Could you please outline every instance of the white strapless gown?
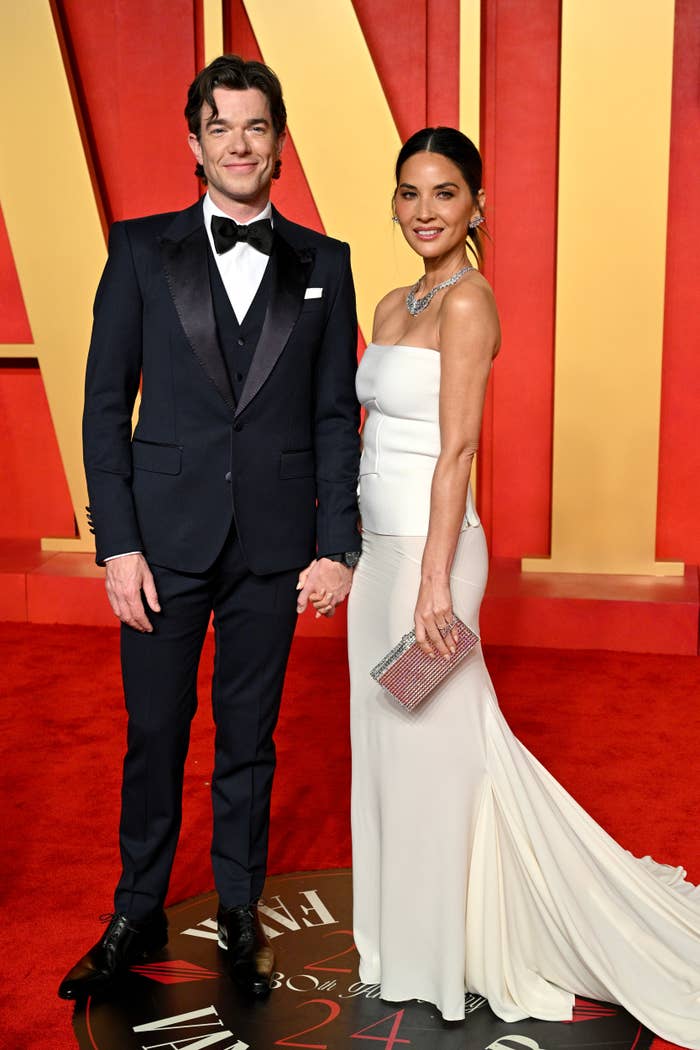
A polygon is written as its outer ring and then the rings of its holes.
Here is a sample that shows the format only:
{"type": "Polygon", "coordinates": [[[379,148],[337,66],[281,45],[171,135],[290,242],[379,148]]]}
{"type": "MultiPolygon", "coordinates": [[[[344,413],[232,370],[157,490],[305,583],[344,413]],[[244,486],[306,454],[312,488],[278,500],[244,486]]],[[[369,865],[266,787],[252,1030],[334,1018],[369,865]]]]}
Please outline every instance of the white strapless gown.
{"type": "MultiPolygon", "coordinates": [[[[354,924],[362,982],[381,985],[381,996],[391,1002],[419,998],[437,1005],[446,1021],[464,1018],[464,991],[482,994],[502,1020],[571,1018],[574,994],[619,1003],[664,1039],[700,1049],[700,889],[685,881],[685,871],[634,858],[600,828],[514,736],[501,714],[479,645],[420,710],[407,714],[369,677],[369,670],[411,626],[428,523],[431,476],[439,450],[438,404],[440,356],[429,348],[369,345],[358,370],[357,394],[367,410],[360,487],[364,547],[348,603],[353,767],[352,801],[354,924]]],[[[487,574],[487,545],[470,497],[452,570],[451,587],[455,612],[476,631],[487,574]]]]}

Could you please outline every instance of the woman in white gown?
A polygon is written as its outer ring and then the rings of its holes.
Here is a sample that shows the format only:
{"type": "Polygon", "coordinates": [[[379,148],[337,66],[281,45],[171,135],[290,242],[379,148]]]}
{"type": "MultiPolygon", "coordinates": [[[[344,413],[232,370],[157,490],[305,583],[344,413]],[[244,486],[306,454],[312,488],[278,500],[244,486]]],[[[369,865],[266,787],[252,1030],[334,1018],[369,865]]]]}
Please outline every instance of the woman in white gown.
{"type": "Polygon", "coordinates": [[[377,306],[373,336],[358,370],[357,393],[367,412],[360,480],[363,551],[354,579],[349,608],[353,777],[352,800],[354,922],[362,982],[381,985],[381,997],[392,1002],[419,999],[434,1003],[447,1021],[464,1017],[465,991],[482,994],[500,1019],[570,1019],[575,994],[619,1003],[665,1039],[700,1049],[700,890],[684,880],[684,871],[633,858],[592,820],[512,734],[501,714],[479,645],[416,712],[406,712],[370,678],[369,671],[415,622],[417,638],[436,659],[448,659],[454,642],[446,628],[454,613],[478,633],[479,610],[487,576],[487,547],[469,489],[469,474],[477,445],[488,376],[500,342],[497,312],[490,287],[478,270],[469,268],[467,237],[480,256],[477,228],[484,206],[479,152],[466,137],[451,128],[418,131],[402,148],[396,167],[395,218],[411,248],[424,260],[425,272],[415,287],[392,290],[377,306]]]}

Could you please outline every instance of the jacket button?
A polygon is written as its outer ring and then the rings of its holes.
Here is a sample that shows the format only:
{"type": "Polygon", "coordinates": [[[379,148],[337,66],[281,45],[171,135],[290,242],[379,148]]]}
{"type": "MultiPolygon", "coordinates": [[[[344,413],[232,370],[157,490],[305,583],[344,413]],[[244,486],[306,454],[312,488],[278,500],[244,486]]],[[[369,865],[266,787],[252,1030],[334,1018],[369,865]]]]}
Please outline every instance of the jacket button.
{"type": "Polygon", "coordinates": [[[241,337],[239,337],[237,341],[238,345],[241,346],[245,345],[245,339],[241,337]]]}
{"type": "Polygon", "coordinates": [[[238,382],[241,382],[243,379],[243,375],[241,372],[237,372],[235,377],[238,382]]]}
{"type": "Polygon", "coordinates": [[[233,425],[233,430],[236,432],[241,432],[243,428],[243,424],[239,422],[238,422],[233,425]]]}
{"type": "Polygon", "coordinates": [[[232,476],[230,471],[225,474],[225,481],[230,484],[232,480],[232,476]]]}

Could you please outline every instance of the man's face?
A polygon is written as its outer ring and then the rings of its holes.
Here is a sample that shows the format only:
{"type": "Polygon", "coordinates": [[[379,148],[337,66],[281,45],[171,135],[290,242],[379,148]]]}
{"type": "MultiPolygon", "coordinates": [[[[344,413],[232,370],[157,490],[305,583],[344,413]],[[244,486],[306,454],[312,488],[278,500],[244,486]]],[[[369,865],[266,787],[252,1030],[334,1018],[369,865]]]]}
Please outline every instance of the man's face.
{"type": "Polygon", "coordinates": [[[278,137],[273,129],[268,100],[260,90],[254,88],[239,90],[216,88],[212,94],[219,114],[215,118],[208,104],[202,106],[200,136],[189,135],[188,142],[197,161],[202,164],[208,183],[209,194],[216,205],[242,222],[259,213],[267,203],[275,164],[281,152],[285,137],[284,133],[278,137]]]}

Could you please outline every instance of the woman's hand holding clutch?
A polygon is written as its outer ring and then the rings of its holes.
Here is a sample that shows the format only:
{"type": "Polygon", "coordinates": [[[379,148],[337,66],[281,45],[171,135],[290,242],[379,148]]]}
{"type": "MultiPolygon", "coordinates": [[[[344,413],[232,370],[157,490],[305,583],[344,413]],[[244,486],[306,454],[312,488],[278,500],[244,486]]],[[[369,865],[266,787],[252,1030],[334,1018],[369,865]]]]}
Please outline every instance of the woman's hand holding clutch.
{"type": "Polygon", "coordinates": [[[455,652],[458,638],[456,629],[449,630],[454,618],[449,581],[449,576],[422,577],[414,615],[416,639],[422,651],[429,655],[439,655],[448,661],[455,652]]]}

